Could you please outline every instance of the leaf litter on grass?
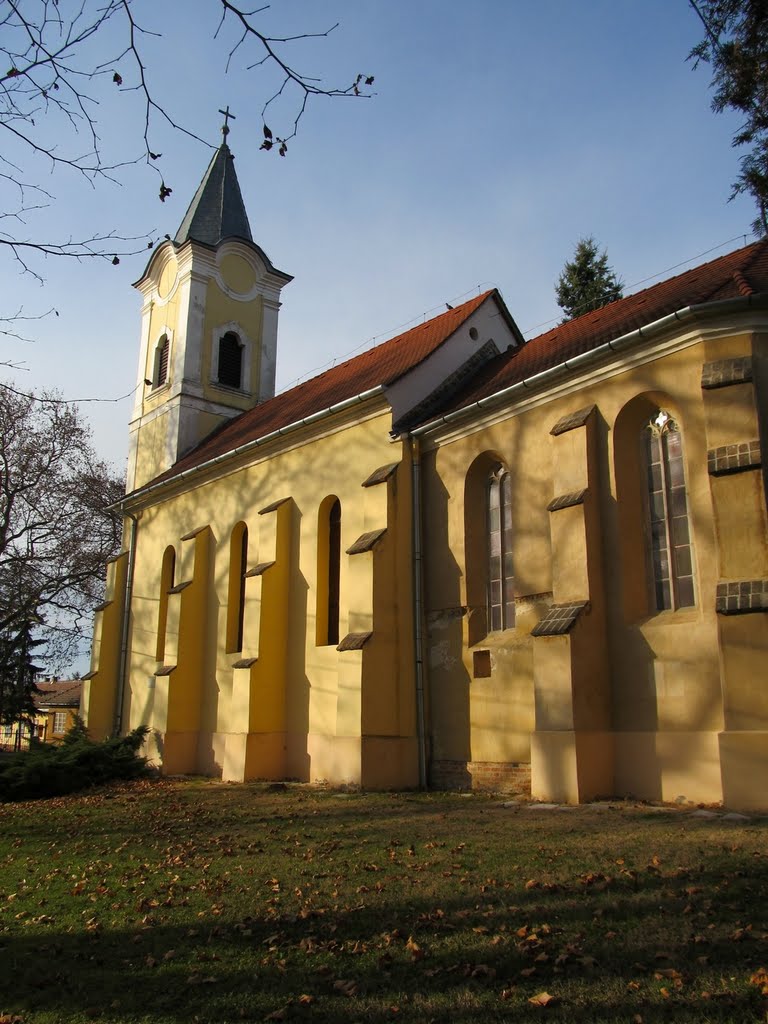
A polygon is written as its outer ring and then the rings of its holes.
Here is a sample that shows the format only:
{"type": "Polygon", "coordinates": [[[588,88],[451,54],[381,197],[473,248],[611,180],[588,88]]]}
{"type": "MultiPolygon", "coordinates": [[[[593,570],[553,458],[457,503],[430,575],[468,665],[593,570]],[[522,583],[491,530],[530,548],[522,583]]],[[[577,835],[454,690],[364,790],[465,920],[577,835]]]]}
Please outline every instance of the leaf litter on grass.
{"type": "Polygon", "coordinates": [[[528,1020],[531,1014],[564,1021],[624,1020],[737,1021],[764,1021],[768,980],[762,982],[768,951],[766,912],[760,897],[768,880],[765,825],[696,820],[679,812],[652,816],[639,807],[577,808],[567,816],[512,816],[494,799],[446,794],[346,794],[344,801],[311,787],[289,786],[277,792],[265,786],[161,781],[126,786],[94,795],[5,808],[0,848],[0,954],[12,969],[0,984],[0,1009],[30,1024],[85,1021],[97,1014],[113,1022],[150,1022],[307,1019],[318,1021],[528,1020]]]}

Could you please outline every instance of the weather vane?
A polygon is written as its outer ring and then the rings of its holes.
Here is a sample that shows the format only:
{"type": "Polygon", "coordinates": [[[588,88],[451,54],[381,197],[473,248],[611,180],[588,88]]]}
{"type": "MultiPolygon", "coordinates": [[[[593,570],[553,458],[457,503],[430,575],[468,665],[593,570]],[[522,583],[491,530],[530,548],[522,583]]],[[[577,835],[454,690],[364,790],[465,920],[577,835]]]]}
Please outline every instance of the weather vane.
{"type": "Polygon", "coordinates": [[[236,119],[234,114],[230,113],[228,105],[225,110],[219,110],[219,113],[223,114],[225,118],[224,124],[221,130],[223,136],[225,140],[230,131],[228,124],[229,119],[236,119]]]}

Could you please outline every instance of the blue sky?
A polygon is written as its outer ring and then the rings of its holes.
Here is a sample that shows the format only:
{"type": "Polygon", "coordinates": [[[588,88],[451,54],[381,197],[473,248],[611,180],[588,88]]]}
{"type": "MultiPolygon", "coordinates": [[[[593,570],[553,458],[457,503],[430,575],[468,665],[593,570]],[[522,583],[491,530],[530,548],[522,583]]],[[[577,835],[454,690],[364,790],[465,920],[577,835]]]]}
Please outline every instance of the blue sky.
{"type": "MultiPolygon", "coordinates": [[[[694,71],[684,58],[702,33],[687,0],[276,0],[264,17],[278,36],[339,26],[328,39],[297,42],[288,52],[295,67],[344,86],[359,72],[375,75],[374,96],[369,100],[321,99],[311,102],[286,159],[261,152],[260,109],[274,85],[266,71],[243,71],[236,60],[226,74],[227,36],[212,42],[217,22],[217,0],[188,0],[182,5],[133,0],[136,19],[162,36],[144,38],[150,85],[175,118],[217,146],[223,105],[237,115],[229,138],[255,239],[278,267],[296,278],[284,291],[279,336],[278,390],[486,287],[499,286],[521,330],[531,336],[559,319],[553,284],[580,237],[594,234],[628,289],[671,268],[713,257],[749,241],[753,207],[746,199],[727,202],[739,155],[729,146],[736,120],[711,113],[708,70],[694,71]],[[184,23],[174,26],[171,14],[183,10],[184,23]]],[[[22,306],[28,316],[55,306],[60,315],[25,327],[33,342],[0,339],[0,358],[24,364],[11,377],[21,389],[58,388],[67,399],[98,399],[81,407],[94,424],[98,450],[119,468],[124,465],[131,400],[107,401],[130,392],[136,381],[140,297],[131,287],[146,263],[141,255],[114,266],[49,259],[36,267],[46,279],[43,287],[5,260],[2,270],[2,314],[22,306]]],[[[158,178],[142,164],[123,171],[120,185],[104,183],[94,189],[70,173],[49,174],[44,162],[31,169],[57,199],[16,228],[18,236],[59,239],[95,231],[174,233],[209,161],[211,149],[159,124],[152,140],[172,194],[163,205],[157,200],[158,178]]],[[[141,114],[136,94],[105,83],[95,108],[105,151],[127,157],[140,152],[141,114]]],[[[286,125],[277,109],[268,118],[276,134],[286,125]]]]}

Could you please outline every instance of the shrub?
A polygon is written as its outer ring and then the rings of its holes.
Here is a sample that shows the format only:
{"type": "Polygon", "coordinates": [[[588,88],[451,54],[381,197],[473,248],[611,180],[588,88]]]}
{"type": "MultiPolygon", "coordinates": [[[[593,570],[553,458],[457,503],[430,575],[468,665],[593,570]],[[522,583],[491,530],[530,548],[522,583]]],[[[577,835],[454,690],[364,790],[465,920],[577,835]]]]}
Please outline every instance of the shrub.
{"type": "Polygon", "coordinates": [[[58,796],[114,781],[137,778],[147,772],[147,759],[138,753],[148,731],[147,726],[141,726],[125,736],[95,742],[89,739],[82,719],[78,718],[60,745],[35,744],[27,751],[17,753],[0,762],[0,799],[5,802],[58,796]]]}

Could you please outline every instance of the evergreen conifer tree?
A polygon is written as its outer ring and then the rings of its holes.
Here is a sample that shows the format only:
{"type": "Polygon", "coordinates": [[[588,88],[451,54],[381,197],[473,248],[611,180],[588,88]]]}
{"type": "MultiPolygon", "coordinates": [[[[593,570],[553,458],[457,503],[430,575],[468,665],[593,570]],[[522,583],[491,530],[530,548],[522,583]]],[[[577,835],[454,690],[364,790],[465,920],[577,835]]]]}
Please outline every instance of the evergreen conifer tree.
{"type": "Polygon", "coordinates": [[[556,295],[558,303],[565,313],[564,322],[601,307],[615,300],[623,297],[623,284],[608,264],[607,255],[605,250],[600,254],[595,239],[591,236],[578,241],[572,261],[567,261],[556,283],[556,295]]]}
{"type": "MultiPolygon", "coordinates": [[[[31,630],[32,624],[26,620],[17,630],[5,629],[0,636],[0,724],[12,725],[16,723],[31,722],[35,715],[34,697],[39,692],[35,684],[35,676],[39,668],[32,661],[32,650],[43,642],[33,638],[31,630]]],[[[17,741],[20,737],[20,729],[17,733],[17,741]]]]}

